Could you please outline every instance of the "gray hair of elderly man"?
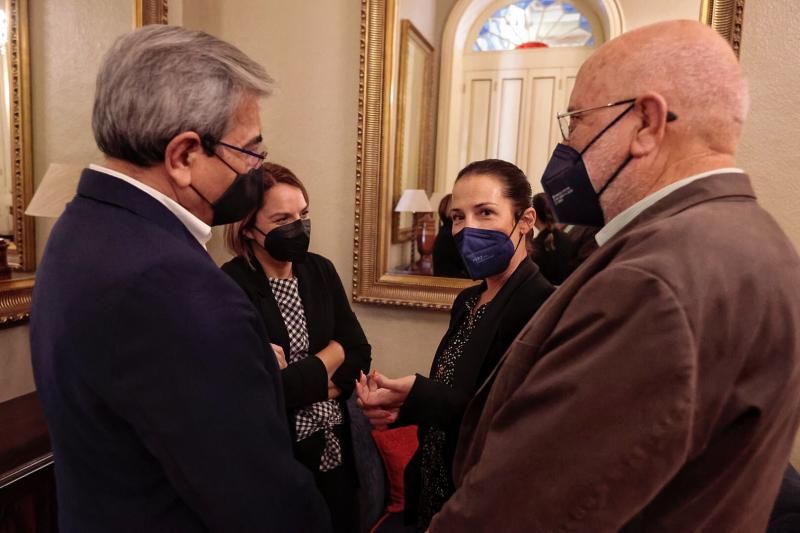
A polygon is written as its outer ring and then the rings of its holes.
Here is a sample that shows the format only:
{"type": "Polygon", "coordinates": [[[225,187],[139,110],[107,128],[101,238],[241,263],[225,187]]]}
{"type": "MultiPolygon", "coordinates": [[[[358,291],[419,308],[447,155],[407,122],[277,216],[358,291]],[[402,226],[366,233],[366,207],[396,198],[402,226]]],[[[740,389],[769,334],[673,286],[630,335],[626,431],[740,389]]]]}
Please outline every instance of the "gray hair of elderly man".
{"type": "Polygon", "coordinates": [[[270,94],[272,80],[263,67],[232,45],[205,33],[174,26],[150,25],[120,36],[105,56],[97,76],[92,121],[93,132],[98,146],[105,155],[147,168],[163,162],[165,150],[171,139],[182,132],[193,131],[199,135],[206,149],[216,144],[233,125],[235,114],[244,97],[262,98],[270,94]]]}

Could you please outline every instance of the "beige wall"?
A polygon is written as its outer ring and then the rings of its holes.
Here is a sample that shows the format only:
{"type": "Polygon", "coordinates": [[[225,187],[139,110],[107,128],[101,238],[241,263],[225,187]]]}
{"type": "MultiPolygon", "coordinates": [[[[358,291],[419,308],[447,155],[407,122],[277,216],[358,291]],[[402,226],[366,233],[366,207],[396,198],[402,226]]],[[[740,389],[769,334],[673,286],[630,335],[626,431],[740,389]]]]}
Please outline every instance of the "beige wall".
{"type": "MultiPolygon", "coordinates": [[[[47,0],[30,0],[30,31],[33,151],[33,165],[34,181],[38,184],[51,162],[64,162],[81,164],[99,157],[91,129],[91,115],[95,78],[102,56],[116,37],[133,28],[133,0],[75,0],[54,2],[47,0]]],[[[37,219],[37,257],[41,257],[41,253],[53,222],[49,219],[37,219]]]]}
{"type": "Polygon", "coordinates": [[[0,330],[0,402],[32,392],[35,388],[30,362],[27,325],[0,330]]]}
{"type": "Polygon", "coordinates": [[[618,0],[625,22],[625,31],[642,26],[669,19],[699,19],[700,13],[701,0],[672,0],[668,1],[654,0],[618,0]]]}
{"type": "Polygon", "coordinates": [[[800,23],[800,4],[783,0],[750,0],[745,12],[742,47],[740,59],[749,79],[751,106],[738,155],[738,163],[751,174],[760,201],[777,219],[796,245],[800,249],[800,180],[796,177],[800,164],[800,150],[798,146],[798,118],[800,112],[800,33],[796,29],[800,23]],[[757,3],[760,9],[753,9],[757,3]]]}

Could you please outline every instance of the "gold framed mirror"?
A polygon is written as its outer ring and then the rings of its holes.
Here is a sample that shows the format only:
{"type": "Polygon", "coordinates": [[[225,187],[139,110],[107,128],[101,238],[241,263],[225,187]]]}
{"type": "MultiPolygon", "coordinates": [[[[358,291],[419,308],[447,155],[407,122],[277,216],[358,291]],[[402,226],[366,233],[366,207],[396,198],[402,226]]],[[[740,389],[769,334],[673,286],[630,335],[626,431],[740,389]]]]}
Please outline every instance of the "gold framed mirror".
{"type": "Polygon", "coordinates": [[[701,21],[710,26],[723,36],[731,45],[737,57],[739,57],[741,42],[742,28],[744,12],[745,0],[703,0],[701,6],[701,21]]]}
{"type": "Polygon", "coordinates": [[[151,24],[168,24],[168,0],[135,0],[134,5],[134,23],[135,27],[140,27],[151,24]]]}
{"type": "MultiPolygon", "coordinates": [[[[408,18],[434,52],[433,105],[430,113],[433,132],[427,147],[434,151],[434,198],[449,192],[453,174],[468,160],[475,159],[466,126],[453,127],[470,108],[462,94],[469,93],[471,78],[486,88],[485,116],[491,115],[484,137],[500,145],[495,118],[503,113],[496,101],[503,91],[503,78],[484,76],[492,52],[479,57],[477,39],[486,20],[507,6],[518,3],[514,0],[439,0],[427,3],[410,0],[362,0],[354,244],[353,297],[354,302],[445,310],[449,309],[455,296],[472,282],[468,280],[405,273],[398,266],[404,257],[407,263],[409,247],[414,261],[414,239],[404,243],[408,230],[394,211],[398,195],[405,188],[402,175],[398,177],[398,145],[401,154],[406,145],[398,142],[401,133],[398,112],[400,87],[415,86],[407,80],[401,86],[400,77],[403,26],[408,18]],[[428,19],[414,20],[419,13],[425,13],[428,19]],[[477,80],[478,73],[488,81],[477,80]]],[[[536,70],[520,64],[521,56],[540,53],[536,50],[513,50],[509,58],[515,70],[505,67],[514,79],[506,85],[513,89],[531,81],[535,84],[550,76],[559,94],[546,104],[556,112],[568,98],[577,68],[570,61],[580,60],[593,47],[631,27],[655,21],[649,13],[650,20],[625,21],[623,4],[634,0],[558,0],[547,4],[569,5],[568,13],[578,11],[586,17],[566,39],[581,38],[580,31],[592,26],[591,39],[586,40],[568,58],[563,48],[556,50],[536,70]]],[[[524,133],[514,133],[502,149],[486,150],[487,156],[511,160],[533,177],[538,173],[552,150],[554,115],[540,114],[524,133]],[[524,165],[502,154],[523,152],[524,165]],[[538,150],[522,150],[535,144],[538,150]]],[[[684,3],[680,12],[670,13],[671,6],[660,11],[661,18],[698,18],[713,27],[729,41],[738,55],[745,0],[696,0],[696,4],[684,3]]],[[[514,113],[521,115],[539,103],[521,96],[514,113]]],[[[492,143],[481,138],[481,147],[492,143]]]]}
{"type": "MultiPolygon", "coordinates": [[[[395,175],[399,178],[394,180],[392,205],[397,205],[404,191],[410,189],[423,189],[429,194],[433,192],[433,171],[434,165],[432,116],[431,111],[433,103],[433,47],[409,19],[405,19],[400,22],[399,67],[397,107],[397,132],[395,144],[395,175]]],[[[412,238],[412,214],[394,212],[392,226],[392,243],[405,242],[412,238]]]]}
{"type": "Polygon", "coordinates": [[[28,24],[28,0],[6,0],[3,4],[3,37],[1,47],[3,82],[0,89],[3,93],[0,126],[3,148],[0,170],[0,196],[8,199],[4,202],[0,201],[0,235],[4,242],[0,244],[0,320],[1,325],[25,319],[30,311],[31,296],[34,283],[35,255],[35,236],[34,219],[24,216],[24,210],[31,198],[33,191],[31,159],[30,86],[28,24]]]}
{"type": "MultiPolygon", "coordinates": [[[[5,145],[0,153],[6,154],[0,160],[0,236],[3,240],[0,244],[0,327],[22,322],[29,316],[35,279],[36,251],[34,218],[23,214],[33,195],[32,148],[30,82],[28,0],[4,0],[0,25],[0,35],[6,36],[2,39],[0,58],[3,62],[0,89],[5,93],[0,100],[9,104],[0,110],[0,143],[5,145]]],[[[133,26],[167,22],[168,0],[134,0],[133,5],[133,26]]]]}
{"type": "Polygon", "coordinates": [[[356,302],[446,310],[451,304],[454,297],[471,282],[463,280],[391,273],[389,256],[391,241],[393,181],[386,178],[390,171],[388,154],[392,145],[388,126],[394,123],[394,106],[390,105],[396,87],[394,83],[396,67],[394,60],[397,53],[393,45],[387,47],[386,42],[394,43],[398,36],[396,25],[396,2],[392,0],[362,0],[361,63],[359,82],[359,102],[355,217],[353,298],[356,302]]]}

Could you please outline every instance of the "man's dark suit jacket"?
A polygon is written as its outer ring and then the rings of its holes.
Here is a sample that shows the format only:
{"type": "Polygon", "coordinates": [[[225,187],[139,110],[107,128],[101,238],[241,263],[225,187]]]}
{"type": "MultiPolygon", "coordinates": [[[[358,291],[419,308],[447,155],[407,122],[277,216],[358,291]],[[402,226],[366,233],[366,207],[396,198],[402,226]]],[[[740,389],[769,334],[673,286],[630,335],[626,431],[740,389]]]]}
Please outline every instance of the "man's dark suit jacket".
{"type": "Polygon", "coordinates": [[[53,229],[37,274],[31,325],[31,345],[36,384],[47,418],[54,451],[61,533],[90,532],[325,531],[330,527],[327,510],[309,472],[293,459],[279,374],[273,353],[264,342],[261,321],[242,290],[220,270],[176,216],[151,196],[119,179],[103,173],[85,169],[75,197],[53,229]]]}
{"type": "MultiPolygon", "coordinates": [[[[533,261],[527,257],[517,268],[488,306],[483,317],[478,323],[455,366],[453,387],[418,374],[412,388],[399,414],[397,425],[418,424],[420,443],[433,424],[446,432],[445,463],[451,465],[459,433],[459,427],[464,410],[478,388],[492,371],[513,340],[542,304],[554,292],[554,287],[547,281],[533,261]]],[[[461,292],[454,301],[449,326],[435,354],[431,369],[431,375],[439,365],[440,358],[468,312],[466,302],[484,291],[487,285],[483,282],[461,292]]],[[[416,516],[421,484],[421,454],[418,449],[405,471],[406,517],[409,521],[416,516]]]]}

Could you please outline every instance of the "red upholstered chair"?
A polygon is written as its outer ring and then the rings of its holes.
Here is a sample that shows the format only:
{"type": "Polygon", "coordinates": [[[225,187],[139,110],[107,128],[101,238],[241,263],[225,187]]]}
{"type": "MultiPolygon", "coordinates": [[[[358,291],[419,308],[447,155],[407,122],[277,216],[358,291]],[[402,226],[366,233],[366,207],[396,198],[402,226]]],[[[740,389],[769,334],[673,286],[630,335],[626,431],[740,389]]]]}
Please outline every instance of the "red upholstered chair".
{"type": "Polygon", "coordinates": [[[414,528],[407,528],[403,526],[402,515],[404,508],[404,470],[418,448],[417,426],[406,426],[382,431],[373,431],[372,435],[384,464],[387,480],[388,495],[385,513],[372,528],[371,533],[384,533],[400,531],[414,531],[414,528]]]}

